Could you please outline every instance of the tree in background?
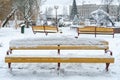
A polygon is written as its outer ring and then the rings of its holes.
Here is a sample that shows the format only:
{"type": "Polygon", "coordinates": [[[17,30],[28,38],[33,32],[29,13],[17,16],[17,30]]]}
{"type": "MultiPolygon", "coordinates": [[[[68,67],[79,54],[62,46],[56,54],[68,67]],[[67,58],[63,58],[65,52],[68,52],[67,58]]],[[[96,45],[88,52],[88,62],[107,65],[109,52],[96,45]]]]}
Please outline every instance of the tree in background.
{"type": "Polygon", "coordinates": [[[48,7],[47,10],[47,18],[51,18],[53,12],[53,8],[52,7],[48,7]]]}
{"type": "Polygon", "coordinates": [[[1,27],[3,27],[7,24],[9,20],[14,18],[15,16],[14,17],[16,10],[17,9],[13,7],[13,0],[0,0],[0,10],[1,8],[0,12],[2,23],[1,22],[1,27]]]}
{"type": "Polygon", "coordinates": [[[15,7],[22,13],[26,26],[28,27],[29,20],[31,19],[31,15],[32,17],[34,10],[33,12],[33,7],[35,4],[36,0],[14,0],[13,5],[15,7]]]}
{"type": "MultiPolygon", "coordinates": [[[[110,6],[113,2],[115,0],[102,0],[102,2],[103,2],[105,7],[104,7],[106,12],[109,14],[110,14],[110,6]]],[[[112,24],[112,26],[114,26],[114,22],[112,21],[113,20],[107,17],[106,16],[106,21],[105,21],[107,26],[108,24],[109,26],[109,20],[112,24]]]]}
{"type": "Polygon", "coordinates": [[[109,14],[110,10],[109,6],[111,5],[114,0],[102,0],[103,4],[104,2],[105,7],[105,11],[109,14]]]}
{"type": "MultiPolygon", "coordinates": [[[[21,16],[19,17],[23,17],[22,20],[23,18],[28,28],[29,19],[30,20],[33,16],[37,16],[34,18],[38,19],[37,18],[40,13],[40,7],[43,3],[44,2],[47,0],[0,0],[0,16],[1,14],[0,19],[3,20],[7,20],[3,22],[6,22],[5,25],[7,22],[11,17],[9,18],[8,20],[8,16],[10,16],[8,15],[13,16],[9,14],[11,14],[12,11],[13,12],[12,10],[17,9],[17,11],[21,13],[21,16]]],[[[12,13],[13,14],[14,16],[14,13],[12,13]]]]}
{"type": "Polygon", "coordinates": [[[78,14],[76,2],[76,0],[73,0],[73,4],[71,10],[70,16],[70,20],[73,20],[76,14],[77,15],[78,14]]]}
{"type": "Polygon", "coordinates": [[[79,25],[80,20],[78,15],[75,15],[73,21],[73,25],[79,25]]]}
{"type": "Polygon", "coordinates": [[[117,21],[120,21],[120,0],[116,0],[118,1],[117,13],[117,21]]]}
{"type": "Polygon", "coordinates": [[[64,6],[63,9],[63,17],[66,19],[68,15],[68,11],[67,7],[64,6]]]}
{"type": "Polygon", "coordinates": [[[5,17],[7,17],[7,15],[11,12],[12,8],[12,0],[0,0],[0,20],[4,20],[5,17]]]}
{"type": "Polygon", "coordinates": [[[43,3],[47,1],[45,0],[37,0],[35,1],[34,10],[33,8],[35,19],[35,23],[37,23],[38,24],[38,22],[40,22],[39,25],[40,23],[41,25],[41,19],[40,21],[41,17],[41,13],[40,9],[41,11],[41,6],[45,4],[43,3]]]}

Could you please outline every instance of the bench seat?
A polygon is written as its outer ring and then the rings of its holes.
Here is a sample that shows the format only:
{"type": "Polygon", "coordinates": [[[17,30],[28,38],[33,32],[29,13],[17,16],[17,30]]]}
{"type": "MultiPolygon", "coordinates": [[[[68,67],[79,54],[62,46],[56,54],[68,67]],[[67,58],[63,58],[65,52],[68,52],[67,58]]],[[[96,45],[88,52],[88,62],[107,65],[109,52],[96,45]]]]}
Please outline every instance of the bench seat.
{"type": "Polygon", "coordinates": [[[5,57],[5,62],[8,63],[114,63],[114,58],[112,56],[108,56],[107,54],[107,56],[103,55],[95,55],[89,56],[91,55],[87,56],[89,55],[85,56],[27,56],[23,55],[25,56],[19,56],[21,55],[17,56],[19,55],[15,56],[16,55],[12,56],[9,55],[5,57]]]}

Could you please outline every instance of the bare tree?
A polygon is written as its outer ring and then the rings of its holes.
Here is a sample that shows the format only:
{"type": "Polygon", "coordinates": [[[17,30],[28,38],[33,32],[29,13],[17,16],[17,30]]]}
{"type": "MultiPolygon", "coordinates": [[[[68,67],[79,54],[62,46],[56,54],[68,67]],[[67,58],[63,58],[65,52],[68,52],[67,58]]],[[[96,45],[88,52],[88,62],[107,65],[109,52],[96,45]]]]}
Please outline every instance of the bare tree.
{"type": "Polygon", "coordinates": [[[15,7],[21,12],[24,18],[25,22],[25,23],[27,26],[28,28],[28,22],[32,14],[32,8],[34,4],[35,0],[14,0],[13,5],[15,7]]]}
{"type": "Polygon", "coordinates": [[[116,0],[118,1],[117,13],[117,21],[120,21],[120,0],[116,0]]]}
{"type": "MultiPolygon", "coordinates": [[[[19,11],[22,15],[19,17],[23,17],[23,18],[25,21],[28,28],[28,22],[31,18],[32,17],[37,14],[38,16],[40,13],[40,8],[42,4],[43,6],[43,3],[47,0],[0,0],[0,16],[1,14],[0,18],[1,20],[5,20],[5,18],[13,11],[11,10],[17,9],[17,11],[19,11]]],[[[36,19],[38,17],[37,15],[36,19]]]]}
{"type": "Polygon", "coordinates": [[[104,3],[106,11],[108,14],[110,11],[109,5],[110,6],[114,0],[102,0],[103,4],[104,3]]]}
{"type": "MultiPolygon", "coordinates": [[[[16,6],[17,8],[23,15],[25,22],[25,23],[27,26],[28,28],[28,23],[31,18],[35,13],[35,15],[39,15],[40,11],[39,13],[40,9],[40,7],[43,3],[44,2],[47,0],[14,0],[14,4],[13,2],[15,8],[16,6]]],[[[37,18],[38,16],[35,17],[37,18]]]]}
{"type": "Polygon", "coordinates": [[[12,7],[12,0],[0,0],[0,20],[4,20],[5,18],[12,10],[11,5],[12,7]]]}
{"type": "Polygon", "coordinates": [[[41,13],[40,9],[41,11],[41,6],[45,4],[43,3],[47,1],[45,0],[36,0],[34,8],[35,7],[36,8],[35,15],[36,19],[36,23],[38,19],[38,17],[41,17],[41,13]]]}

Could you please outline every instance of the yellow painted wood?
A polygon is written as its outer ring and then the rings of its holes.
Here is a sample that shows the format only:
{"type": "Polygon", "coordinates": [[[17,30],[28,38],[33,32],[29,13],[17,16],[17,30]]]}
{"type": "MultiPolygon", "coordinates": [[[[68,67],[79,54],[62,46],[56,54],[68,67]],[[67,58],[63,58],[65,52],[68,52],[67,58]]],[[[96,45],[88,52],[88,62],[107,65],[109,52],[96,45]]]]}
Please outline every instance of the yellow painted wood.
{"type": "Polygon", "coordinates": [[[15,63],[34,63],[38,62],[43,63],[60,63],[58,62],[63,63],[114,63],[114,58],[112,58],[108,57],[107,59],[107,57],[103,58],[105,57],[101,58],[97,57],[98,58],[92,57],[82,57],[78,58],[80,57],[75,58],[71,58],[65,57],[61,58],[63,57],[5,57],[5,62],[8,63],[12,63],[10,62],[15,63]]]}
{"type": "Polygon", "coordinates": [[[57,30],[57,27],[53,26],[45,26],[45,29],[48,30],[57,30]]]}
{"type": "Polygon", "coordinates": [[[14,50],[58,50],[56,49],[65,50],[102,50],[109,49],[108,44],[107,42],[102,42],[106,44],[104,45],[77,45],[79,46],[75,45],[77,46],[73,45],[59,45],[61,46],[53,45],[55,46],[51,45],[46,45],[42,46],[30,47],[26,46],[28,47],[22,46],[24,47],[20,46],[22,47],[10,47],[10,51],[11,49],[14,50]]]}
{"type": "Polygon", "coordinates": [[[78,28],[78,33],[95,33],[96,30],[96,33],[105,33],[103,34],[110,33],[114,33],[114,29],[112,28],[100,27],[90,26],[89,26],[82,28],[78,28]]]}
{"type": "Polygon", "coordinates": [[[42,26],[33,26],[33,28],[32,26],[33,30],[44,30],[44,27],[42,26]]]}
{"type": "Polygon", "coordinates": [[[93,28],[94,27],[94,28],[98,26],[86,26],[84,27],[87,28],[93,28]]]}
{"type": "Polygon", "coordinates": [[[83,31],[88,32],[93,32],[94,34],[95,30],[95,27],[86,27],[82,28],[78,28],[79,32],[85,32],[83,31]]]}
{"type": "Polygon", "coordinates": [[[110,32],[114,32],[113,28],[108,28],[102,27],[98,27],[97,26],[96,31],[101,32],[107,32],[105,33],[110,32]]]}
{"type": "Polygon", "coordinates": [[[32,30],[35,32],[47,32],[54,33],[58,32],[58,31],[57,27],[53,26],[32,26],[32,30]]]}
{"type": "Polygon", "coordinates": [[[74,46],[69,46],[65,45],[67,46],[61,45],[60,48],[62,50],[102,50],[110,48],[106,45],[105,47],[105,45],[101,46],[97,45],[86,45],[74,46]]]}

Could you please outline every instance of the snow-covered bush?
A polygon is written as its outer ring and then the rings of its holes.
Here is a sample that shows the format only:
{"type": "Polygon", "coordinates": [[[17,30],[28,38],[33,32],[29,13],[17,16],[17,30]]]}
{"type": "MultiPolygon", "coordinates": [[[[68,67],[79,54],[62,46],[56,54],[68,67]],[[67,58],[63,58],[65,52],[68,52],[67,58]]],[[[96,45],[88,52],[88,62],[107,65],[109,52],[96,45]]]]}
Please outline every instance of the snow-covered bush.
{"type": "Polygon", "coordinates": [[[60,18],[58,23],[59,27],[64,27],[65,26],[64,21],[64,19],[62,18],[60,18]]]}
{"type": "Polygon", "coordinates": [[[78,16],[76,14],[73,20],[73,25],[79,25],[80,21],[78,16]]]}

